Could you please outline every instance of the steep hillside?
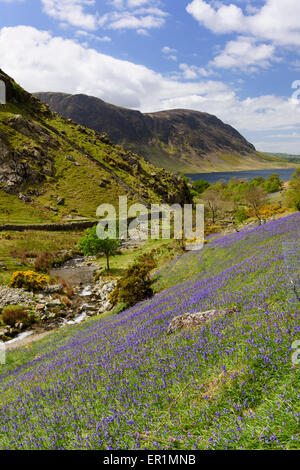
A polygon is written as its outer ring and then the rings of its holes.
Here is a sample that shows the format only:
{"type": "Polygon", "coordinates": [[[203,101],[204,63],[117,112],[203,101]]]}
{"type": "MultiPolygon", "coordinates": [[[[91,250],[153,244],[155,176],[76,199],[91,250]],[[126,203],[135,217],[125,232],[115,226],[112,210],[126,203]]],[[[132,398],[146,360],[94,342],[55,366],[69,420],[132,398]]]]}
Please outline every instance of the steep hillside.
{"type": "Polygon", "coordinates": [[[86,217],[94,217],[98,205],[104,202],[117,204],[119,195],[128,195],[130,201],[148,203],[153,202],[188,202],[190,197],[186,186],[182,179],[162,169],[155,168],[141,157],[118,146],[114,146],[106,135],[87,128],[53,114],[46,105],[42,104],[38,99],[25,91],[0,69],[0,79],[6,83],[7,105],[0,105],[0,220],[11,221],[32,221],[86,217]]]}
{"type": "Polygon", "coordinates": [[[257,152],[254,147],[239,132],[216,117],[212,115],[195,111],[179,109],[146,114],[112,105],[107,103],[100,99],[84,95],[72,95],[60,93],[35,93],[37,97],[50,106],[52,110],[67,118],[70,118],[81,124],[100,132],[107,132],[114,143],[122,144],[127,148],[140,154],[156,166],[188,173],[196,172],[259,169],[285,166],[279,159],[271,159],[257,152]]]}
{"type": "Polygon", "coordinates": [[[132,449],[165,450],[299,449],[299,365],[292,362],[292,343],[299,339],[299,302],[296,303],[284,260],[292,267],[292,260],[299,261],[299,243],[300,215],[296,214],[279,220],[211,241],[200,252],[190,252],[171,262],[159,275],[158,282],[168,285],[168,289],[120,314],[92,319],[82,325],[56,331],[39,343],[33,344],[31,348],[9,353],[7,363],[0,369],[0,449],[89,449],[100,450],[132,449]],[[200,312],[227,308],[231,311],[204,322],[195,329],[167,334],[169,322],[176,316],[189,312],[200,312]]]}

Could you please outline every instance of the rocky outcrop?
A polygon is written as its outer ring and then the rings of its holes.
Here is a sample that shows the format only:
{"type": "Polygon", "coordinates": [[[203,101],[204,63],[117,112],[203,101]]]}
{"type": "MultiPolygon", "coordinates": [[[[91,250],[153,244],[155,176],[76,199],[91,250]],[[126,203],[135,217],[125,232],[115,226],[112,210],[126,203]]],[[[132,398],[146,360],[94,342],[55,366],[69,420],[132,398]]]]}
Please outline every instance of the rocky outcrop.
{"type": "Polygon", "coordinates": [[[64,296],[58,295],[64,292],[62,284],[46,286],[43,292],[34,293],[25,291],[24,289],[11,288],[7,286],[0,286],[0,314],[3,307],[10,305],[19,305],[27,308],[34,320],[32,325],[25,327],[22,322],[18,322],[13,326],[7,326],[0,327],[0,341],[7,341],[16,336],[25,330],[47,331],[70,324],[80,323],[86,318],[90,316],[98,315],[111,310],[113,306],[110,302],[109,297],[116,285],[116,280],[107,281],[101,280],[92,287],[83,289],[80,287],[74,288],[74,296],[71,301],[64,296]]]}
{"type": "Polygon", "coordinates": [[[103,313],[112,310],[113,306],[110,301],[110,295],[115,288],[117,283],[116,280],[107,281],[103,280],[99,280],[93,287],[87,288],[85,292],[81,294],[87,301],[81,307],[81,311],[87,310],[87,315],[91,316],[103,313]]]}
{"type": "MultiPolygon", "coordinates": [[[[24,117],[23,115],[18,114],[9,119],[7,124],[12,128],[18,132],[30,138],[39,139],[41,143],[42,147],[46,148],[48,149],[50,147],[54,149],[60,148],[58,142],[50,135],[49,131],[40,125],[24,117]]],[[[40,149],[35,149],[36,153],[38,153],[40,149]]]]}
{"type": "Polygon", "coordinates": [[[182,315],[174,317],[171,321],[168,328],[168,334],[170,334],[182,330],[193,329],[204,324],[204,323],[212,320],[217,318],[221,316],[230,315],[237,313],[237,309],[231,308],[233,309],[227,309],[211,310],[200,312],[186,313],[182,315]]]}

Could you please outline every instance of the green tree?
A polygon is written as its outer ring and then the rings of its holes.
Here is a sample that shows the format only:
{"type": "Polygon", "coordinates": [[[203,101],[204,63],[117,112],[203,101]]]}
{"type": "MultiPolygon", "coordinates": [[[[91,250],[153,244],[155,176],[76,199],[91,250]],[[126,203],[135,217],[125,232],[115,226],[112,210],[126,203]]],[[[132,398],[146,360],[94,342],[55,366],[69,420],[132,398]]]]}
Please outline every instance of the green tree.
{"type": "Polygon", "coordinates": [[[120,244],[120,240],[108,237],[104,239],[100,239],[97,235],[96,226],[94,226],[86,231],[86,233],[79,243],[79,248],[86,256],[101,255],[106,256],[107,270],[111,269],[110,268],[109,257],[115,255],[120,244]]]}
{"type": "Polygon", "coordinates": [[[294,174],[290,182],[289,183],[289,187],[287,192],[286,193],[286,200],[289,207],[293,207],[300,211],[300,168],[298,168],[294,174]]]}
{"type": "Polygon", "coordinates": [[[251,186],[262,186],[265,182],[266,181],[262,176],[258,176],[252,179],[248,184],[251,186]]]}
{"type": "Polygon", "coordinates": [[[267,193],[274,193],[282,190],[283,184],[281,180],[280,179],[278,174],[271,174],[268,179],[263,183],[263,187],[267,193]]]}
{"type": "Polygon", "coordinates": [[[192,186],[193,188],[198,194],[202,194],[204,191],[210,187],[210,184],[206,181],[202,179],[198,179],[200,180],[195,181],[192,186]]]}
{"type": "Polygon", "coordinates": [[[238,207],[235,211],[234,216],[237,223],[240,224],[244,222],[248,217],[246,211],[247,210],[243,207],[238,207]]]}

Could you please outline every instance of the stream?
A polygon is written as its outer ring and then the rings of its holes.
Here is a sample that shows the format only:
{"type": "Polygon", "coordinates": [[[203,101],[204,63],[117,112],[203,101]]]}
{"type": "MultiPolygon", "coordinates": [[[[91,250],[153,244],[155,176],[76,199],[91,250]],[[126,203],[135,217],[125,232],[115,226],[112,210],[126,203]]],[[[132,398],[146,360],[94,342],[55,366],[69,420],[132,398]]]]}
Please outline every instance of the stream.
{"type": "MultiPolygon", "coordinates": [[[[94,274],[98,267],[98,263],[93,260],[95,259],[87,259],[83,257],[75,258],[68,261],[62,266],[58,268],[54,268],[50,270],[50,275],[59,279],[64,280],[73,288],[79,288],[78,296],[86,300],[81,306],[80,313],[71,320],[63,319],[59,327],[60,328],[69,325],[81,324],[88,316],[87,311],[94,307],[88,303],[88,299],[92,294],[92,284],[94,280],[94,274]]],[[[32,330],[22,332],[4,344],[17,346],[18,342],[22,343],[23,340],[29,336],[37,336],[36,332],[32,330]]]]}
{"type": "Polygon", "coordinates": [[[74,258],[68,261],[62,266],[58,268],[52,268],[50,271],[50,275],[66,281],[71,287],[78,286],[85,286],[91,284],[93,280],[94,273],[98,267],[98,263],[93,260],[87,260],[81,256],[80,258],[74,258]]]}

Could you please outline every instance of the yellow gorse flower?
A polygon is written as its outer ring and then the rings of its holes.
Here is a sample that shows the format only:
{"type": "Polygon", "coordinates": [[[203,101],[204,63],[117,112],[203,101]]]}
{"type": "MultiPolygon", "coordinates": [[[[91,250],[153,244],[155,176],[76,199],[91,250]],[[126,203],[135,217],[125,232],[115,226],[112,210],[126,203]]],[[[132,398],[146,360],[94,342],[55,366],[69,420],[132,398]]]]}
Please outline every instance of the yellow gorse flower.
{"type": "Polygon", "coordinates": [[[43,289],[47,283],[48,279],[46,275],[39,274],[31,270],[26,271],[17,271],[13,273],[8,286],[15,288],[24,288],[25,290],[34,291],[43,289]]]}

